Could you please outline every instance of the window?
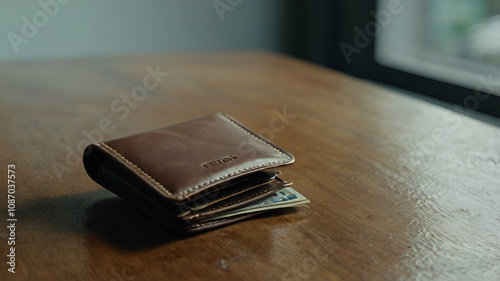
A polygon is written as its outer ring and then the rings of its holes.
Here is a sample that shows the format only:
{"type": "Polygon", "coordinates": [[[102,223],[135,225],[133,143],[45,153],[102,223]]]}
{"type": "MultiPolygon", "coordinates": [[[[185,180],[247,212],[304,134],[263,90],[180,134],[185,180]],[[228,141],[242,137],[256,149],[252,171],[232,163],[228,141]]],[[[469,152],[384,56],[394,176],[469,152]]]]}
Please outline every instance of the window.
{"type": "MultiPolygon", "coordinates": [[[[422,76],[465,87],[474,90],[479,90],[491,94],[500,95],[500,1],[494,0],[429,0],[425,1],[402,1],[402,11],[398,14],[392,16],[390,23],[380,29],[375,45],[375,60],[379,64],[422,76]]],[[[379,0],[377,7],[379,11],[388,5],[392,0],[379,0]]]]}

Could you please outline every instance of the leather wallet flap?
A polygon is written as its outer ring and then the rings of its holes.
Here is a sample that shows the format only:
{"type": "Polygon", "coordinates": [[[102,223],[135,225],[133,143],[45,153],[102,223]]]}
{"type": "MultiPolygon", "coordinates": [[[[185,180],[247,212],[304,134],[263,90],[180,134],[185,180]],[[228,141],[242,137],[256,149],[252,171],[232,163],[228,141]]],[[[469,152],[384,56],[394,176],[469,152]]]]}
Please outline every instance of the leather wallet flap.
{"type": "MultiPolygon", "coordinates": [[[[117,139],[90,145],[85,152],[86,157],[92,154],[106,155],[112,165],[120,165],[122,169],[134,174],[169,202],[176,204],[184,204],[188,202],[194,197],[203,196],[204,192],[210,192],[213,187],[236,178],[258,171],[293,163],[295,158],[289,153],[250,130],[226,114],[218,113],[181,123],[117,139]]],[[[97,177],[98,173],[94,172],[93,175],[97,177]]]]}

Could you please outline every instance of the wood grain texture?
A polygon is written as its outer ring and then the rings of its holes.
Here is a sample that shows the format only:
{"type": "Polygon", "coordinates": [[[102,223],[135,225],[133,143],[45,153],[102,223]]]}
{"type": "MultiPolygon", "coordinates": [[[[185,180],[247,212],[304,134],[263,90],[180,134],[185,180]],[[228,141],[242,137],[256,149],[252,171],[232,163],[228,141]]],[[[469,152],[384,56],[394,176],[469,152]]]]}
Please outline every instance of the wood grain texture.
{"type": "Polygon", "coordinates": [[[1,225],[7,224],[7,163],[16,164],[16,274],[7,273],[8,228],[0,227],[0,280],[500,280],[500,137],[499,128],[339,73],[281,55],[262,53],[235,53],[221,54],[199,53],[194,54],[172,54],[76,60],[4,63],[0,65],[0,164],[0,174],[4,182],[0,187],[1,225]],[[110,139],[214,113],[224,111],[289,151],[296,157],[296,163],[286,168],[285,179],[295,182],[293,187],[312,201],[307,207],[272,212],[254,219],[197,235],[185,237],[170,232],[91,180],[84,171],[78,152],[87,139],[84,132],[110,139]],[[148,80],[150,88],[143,100],[125,102],[121,97],[139,91],[150,67],[170,74],[157,80],[148,80]],[[103,133],[98,124],[108,117],[113,129],[103,133]],[[58,176],[53,165],[61,169],[58,176]]]}

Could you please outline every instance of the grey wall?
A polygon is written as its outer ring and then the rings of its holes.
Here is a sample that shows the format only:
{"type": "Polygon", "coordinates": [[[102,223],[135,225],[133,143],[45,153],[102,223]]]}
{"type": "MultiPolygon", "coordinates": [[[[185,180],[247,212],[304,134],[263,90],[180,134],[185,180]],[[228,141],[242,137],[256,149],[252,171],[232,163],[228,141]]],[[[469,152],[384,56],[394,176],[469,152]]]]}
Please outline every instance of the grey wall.
{"type": "Polygon", "coordinates": [[[228,8],[224,13],[217,12],[213,0],[143,0],[139,1],[127,0],[86,1],[76,0],[3,0],[0,5],[0,61],[65,58],[70,57],[86,57],[130,53],[169,51],[223,50],[252,49],[278,50],[280,43],[280,21],[282,0],[216,0],[221,10],[228,8]],[[51,3],[47,12],[40,3],[51,3]],[[30,27],[31,23],[38,30],[34,32],[30,27]],[[25,17],[30,23],[22,22],[25,17]]]}

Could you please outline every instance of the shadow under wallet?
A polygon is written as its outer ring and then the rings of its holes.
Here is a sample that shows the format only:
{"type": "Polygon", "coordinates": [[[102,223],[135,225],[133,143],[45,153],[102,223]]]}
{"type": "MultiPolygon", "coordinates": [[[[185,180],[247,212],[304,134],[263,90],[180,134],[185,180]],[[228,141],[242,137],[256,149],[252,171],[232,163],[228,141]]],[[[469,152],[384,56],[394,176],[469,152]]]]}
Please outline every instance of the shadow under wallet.
{"type": "MultiPolygon", "coordinates": [[[[127,201],[118,197],[104,199],[95,203],[87,210],[87,217],[86,226],[87,230],[99,235],[116,246],[131,251],[162,245],[175,241],[185,239],[203,234],[209,232],[216,231],[219,229],[213,229],[198,233],[179,232],[164,225],[152,217],[138,209],[127,201]]],[[[273,217],[282,217],[287,214],[297,214],[296,208],[285,208],[268,211],[248,219],[249,221],[273,217]]]]}
{"type": "Polygon", "coordinates": [[[139,210],[122,198],[115,197],[104,199],[91,205],[87,210],[86,228],[90,231],[97,234],[117,246],[129,250],[138,250],[168,243],[174,241],[194,236],[193,234],[180,233],[165,226],[150,216],[139,210]]]}

